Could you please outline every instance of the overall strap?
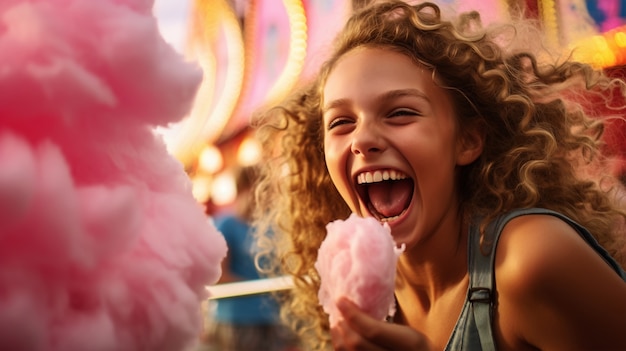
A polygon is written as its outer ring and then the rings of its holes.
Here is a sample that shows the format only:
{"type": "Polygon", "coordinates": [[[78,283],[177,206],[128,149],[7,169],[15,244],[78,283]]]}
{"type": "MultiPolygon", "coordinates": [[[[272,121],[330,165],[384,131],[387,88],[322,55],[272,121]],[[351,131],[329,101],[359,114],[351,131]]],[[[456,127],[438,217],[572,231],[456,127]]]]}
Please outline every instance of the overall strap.
{"type": "Polygon", "coordinates": [[[487,226],[482,248],[481,247],[481,238],[478,226],[474,225],[470,228],[469,250],[468,254],[470,278],[468,298],[472,306],[473,315],[478,332],[482,349],[484,351],[496,351],[491,324],[493,311],[493,294],[495,282],[494,266],[497,243],[503,228],[510,220],[521,215],[538,214],[554,215],[572,226],[591,247],[626,281],[626,273],[620,266],[596,240],[588,230],[565,215],[551,210],[539,208],[516,209],[498,217],[487,226]],[[483,254],[481,249],[486,250],[483,254]]]}
{"type": "Polygon", "coordinates": [[[478,225],[472,226],[470,234],[469,257],[470,284],[468,292],[468,300],[471,304],[474,318],[478,333],[482,351],[496,351],[492,328],[493,304],[493,297],[495,281],[494,263],[497,244],[504,226],[512,219],[521,215],[536,213],[543,213],[543,209],[517,209],[498,217],[487,225],[481,246],[481,237],[478,225]]]}
{"type": "Polygon", "coordinates": [[[480,340],[481,350],[486,351],[495,351],[495,343],[492,330],[493,300],[492,292],[495,278],[491,256],[495,256],[495,246],[501,230],[494,233],[493,223],[490,224],[486,232],[495,236],[492,243],[490,252],[483,254],[481,248],[481,237],[478,225],[473,225],[470,230],[470,235],[468,249],[468,259],[470,279],[467,299],[470,303],[471,311],[471,315],[469,318],[473,317],[477,332],[480,340]]]}

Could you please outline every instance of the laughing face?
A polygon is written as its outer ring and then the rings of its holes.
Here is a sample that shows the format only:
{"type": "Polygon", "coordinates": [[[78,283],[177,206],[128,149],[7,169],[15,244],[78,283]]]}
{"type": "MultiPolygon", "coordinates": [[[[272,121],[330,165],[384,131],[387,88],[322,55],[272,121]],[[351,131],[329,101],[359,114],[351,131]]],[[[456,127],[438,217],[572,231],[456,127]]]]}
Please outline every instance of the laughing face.
{"type": "Polygon", "coordinates": [[[457,216],[458,203],[454,179],[456,167],[472,162],[478,155],[479,151],[466,147],[459,134],[453,104],[448,92],[434,83],[431,71],[415,63],[408,57],[397,52],[374,48],[356,48],[341,57],[329,75],[323,90],[324,151],[329,173],[338,190],[351,209],[362,216],[372,216],[390,225],[396,242],[415,243],[436,230],[446,218],[457,216]]]}

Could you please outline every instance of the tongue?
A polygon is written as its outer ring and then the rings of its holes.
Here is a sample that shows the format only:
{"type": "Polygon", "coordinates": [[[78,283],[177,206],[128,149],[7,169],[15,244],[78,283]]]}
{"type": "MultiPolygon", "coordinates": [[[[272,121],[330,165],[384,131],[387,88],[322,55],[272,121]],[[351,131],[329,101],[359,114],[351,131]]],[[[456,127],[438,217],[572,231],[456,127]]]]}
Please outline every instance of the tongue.
{"type": "Polygon", "coordinates": [[[412,182],[409,180],[402,180],[398,181],[387,181],[371,184],[368,187],[369,199],[375,210],[380,214],[386,217],[393,217],[399,215],[408,205],[412,191],[412,182]]]}

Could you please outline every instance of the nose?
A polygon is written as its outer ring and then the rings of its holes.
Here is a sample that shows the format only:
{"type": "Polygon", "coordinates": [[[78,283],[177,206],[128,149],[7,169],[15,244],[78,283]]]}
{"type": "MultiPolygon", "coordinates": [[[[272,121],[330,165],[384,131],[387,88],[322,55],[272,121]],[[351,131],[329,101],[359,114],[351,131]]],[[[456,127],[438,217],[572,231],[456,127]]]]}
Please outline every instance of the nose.
{"type": "Polygon", "coordinates": [[[386,148],[384,139],[379,128],[375,124],[365,123],[361,123],[353,133],[351,149],[353,154],[367,156],[372,154],[381,153],[386,148]]]}

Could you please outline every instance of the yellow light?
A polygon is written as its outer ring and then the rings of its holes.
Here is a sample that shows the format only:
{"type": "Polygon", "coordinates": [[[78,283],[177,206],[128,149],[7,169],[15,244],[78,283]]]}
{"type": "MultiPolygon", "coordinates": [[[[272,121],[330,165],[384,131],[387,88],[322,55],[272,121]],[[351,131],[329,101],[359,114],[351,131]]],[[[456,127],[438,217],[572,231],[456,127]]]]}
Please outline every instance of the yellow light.
{"type": "Polygon", "coordinates": [[[211,192],[211,177],[204,175],[197,175],[191,179],[192,181],[192,194],[195,199],[200,203],[205,203],[209,199],[211,192]]]}
{"type": "Polygon", "coordinates": [[[259,162],[261,155],[261,147],[257,141],[248,137],[243,140],[238,149],[237,156],[238,163],[242,166],[251,166],[259,162]]]}
{"type": "Polygon", "coordinates": [[[612,66],[615,65],[616,59],[615,55],[605,37],[600,35],[596,35],[589,38],[585,38],[571,45],[574,50],[572,54],[574,59],[579,61],[588,63],[599,68],[612,66]]]}
{"type": "Polygon", "coordinates": [[[231,116],[237,102],[243,82],[244,51],[242,34],[238,19],[227,0],[194,0],[188,46],[186,55],[189,60],[197,62],[203,72],[203,79],[198,91],[189,115],[177,125],[171,133],[168,149],[185,165],[195,162],[205,143],[217,141],[231,116]],[[226,53],[220,53],[218,49],[220,44],[224,45],[226,53]],[[215,84],[219,81],[223,81],[223,85],[219,87],[215,84]],[[221,54],[226,54],[226,59],[222,58],[221,54]]]}
{"type": "Polygon", "coordinates": [[[622,32],[624,31],[618,31],[614,36],[614,40],[617,46],[621,48],[626,47],[626,33],[622,32]]]}
{"type": "Polygon", "coordinates": [[[231,203],[235,200],[236,196],[236,183],[233,174],[230,172],[225,172],[216,176],[212,184],[211,189],[211,198],[214,204],[218,206],[222,206],[227,205],[231,203]]]}
{"type": "Polygon", "coordinates": [[[554,0],[539,0],[538,2],[540,14],[543,21],[547,39],[549,44],[554,47],[558,46],[559,42],[559,30],[557,14],[556,5],[554,0]]]}
{"type": "Polygon", "coordinates": [[[219,149],[212,145],[207,145],[201,152],[199,157],[198,166],[201,171],[211,174],[217,172],[222,168],[224,163],[222,155],[219,149]]]}
{"type": "Polygon", "coordinates": [[[222,23],[222,31],[226,47],[227,65],[223,68],[225,72],[224,84],[209,117],[205,122],[202,132],[204,140],[214,141],[218,139],[231,117],[241,93],[244,79],[244,72],[245,58],[243,37],[237,16],[232,9],[225,2],[223,6],[229,10],[223,12],[222,23]]]}
{"type": "Polygon", "coordinates": [[[283,0],[283,4],[287,12],[291,33],[289,49],[286,66],[268,94],[266,104],[272,105],[284,97],[297,81],[303,69],[306,54],[307,40],[307,27],[304,6],[301,0],[283,0]]]}

